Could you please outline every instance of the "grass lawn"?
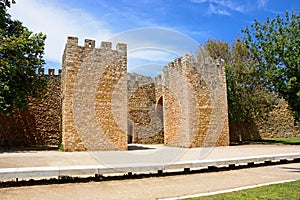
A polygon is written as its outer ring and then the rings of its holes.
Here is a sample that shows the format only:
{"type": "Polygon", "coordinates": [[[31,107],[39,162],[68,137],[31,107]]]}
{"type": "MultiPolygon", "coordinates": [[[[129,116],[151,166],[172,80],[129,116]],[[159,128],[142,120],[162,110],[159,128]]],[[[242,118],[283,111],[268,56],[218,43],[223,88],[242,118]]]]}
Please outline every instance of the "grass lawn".
{"type": "Polygon", "coordinates": [[[191,200],[208,200],[206,199],[213,200],[221,199],[228,200],[236,199],[241,200],[239,199],[245,200],[252,199],[250,200],[257,199],[268,199],[272,200],[277,199],[283,199],[287,200],[291,199],[293,200],[300,199],[300,181],[295,181],[293,182],[292,182],[277,184],[249,189],[233,192],[215,195],[203,197],[193,198],[188,199],[191,200]]]}
{"type": "Polygon", "coordinates": [[[289,144],[296,145],[300,145],[300,138],[271,138],[273,139],[261,140],[264,142],[270,143],[274,143],[289,144]]]}

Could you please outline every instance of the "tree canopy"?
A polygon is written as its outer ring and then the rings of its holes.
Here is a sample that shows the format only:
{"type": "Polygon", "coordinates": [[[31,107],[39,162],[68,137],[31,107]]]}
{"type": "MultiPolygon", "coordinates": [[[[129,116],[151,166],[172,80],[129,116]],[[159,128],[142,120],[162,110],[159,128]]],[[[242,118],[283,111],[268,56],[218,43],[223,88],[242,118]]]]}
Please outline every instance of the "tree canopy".
{"type": "Polygon", "coordinates": [[[268,18],[262,23],[257,20],[250,27],[246,27],[243,31],[244,35],[244,40],[253,57],[257,63],[257,68],[260,79],[255,80],[262,82],[266,88],[276,91],[287,101],[295,119],[296,120],[300,120],[300,20],[299,9],[298,13],[292,12],[290,13],[286,12],[284,17],[278,15],[273,19],[268,18]]]}
{"type": "Polygon", "coordinates": [[[28,96],[36,96],[42,91],[45,85],[45,81],[40,78],[36,73],[36,70],[44,64],[43,54],[44,56],[44,43],[46,36],[41,33],[34,33],[29,31],[27,27],[23,26],[21,22],[17,20],[12,20],[10,15],[8,14],[7,10],[14,1],[4,0],[0,0],[0,75],[0,113],[9,114],[15,109],[26,109],[28,105],[28,96]]]}
{"type": "Polygon", "coordinates": [[[242,40],[237,40],[231,45],[223,41],[209,40],[205,44],[204,48],[213,59],[223,59],[225,63],[226,78],[227,86],[227,91],[229,114],[230,121],[239,122],[250,121],[254,118],[262,117],[263,113],[271,109],[274,102],[271,94],[260,84],[256,80],[259,78],[255,60],[253,60],[252,54],[247,48],[246,44],[242,40]]]}

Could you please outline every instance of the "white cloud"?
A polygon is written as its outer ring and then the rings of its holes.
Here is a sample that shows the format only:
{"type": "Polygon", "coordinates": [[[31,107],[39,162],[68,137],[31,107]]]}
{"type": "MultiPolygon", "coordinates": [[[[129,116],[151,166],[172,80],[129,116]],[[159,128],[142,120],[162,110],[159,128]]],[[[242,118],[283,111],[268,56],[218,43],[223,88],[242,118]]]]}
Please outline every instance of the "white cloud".
{"type": "Polygon", "coordinates": [[[158,63],[149,63],[145,65],[136,65],[136,66],[132,68],[128,68],[128,72],[132,72],[140,74],[146,76],[155,77],[162,74],[162,65],[158,63]]]}
{"type": "Polygon", "coordinates": [[[128,45],[128,52],[135,51],[138,49],[160,49],[169,52],[174,52],[174,54],[181,55],[185,53],[190,53],[195,50],[197,50],[199,43],[188,36],[176,31],[169,29],[157,27],[144,27],[146,28],[141,28],[129,30],[118,34],[109,39],[111,41],[114,43],[121,42],[126,42],[128,45]]]}
{"type": "Polygon", "coordinates": [[[258,8],[265,8],[266,3],[267,5],[268,0],[258,0],[257,5],[258,3],[258,8]]]}
{"type": "Polygon", "coordinates": [[[165,66],[176,58],[181,57],[181,55],[175,54],[172,52],[167,51],[164,49],[149,49],[141,48],[143,49],[138,49],[135,51],[128,52],[128,71],[132,71],[134,72],[141,73],[141,71],[143,71],[143,75],[153,76],[153,74],[157,75],[161,73],[161,69],[164,65],[165,66]],[[149,74],[145,74],[145,72],[149,72],[149,74]]]}
{"type": "MultiPolygon", "coordinates": [[[[105,22],[80,9],[73,8],[69,5],[67,9],[59,3],[56,4],[52,3],[60,1],[51,1],[51,5],[49,1],[41,0],[19,0],[9,11],[14,19],[18,19],[24,23],[24,25],[34,32],[42,32],[47,35],[45,54],[45,58],[48,64],[60,65],[64,47],[68,35],[79,37],[79,44],[82,45],[85,38],[95,39],[97,43],[96,46],[100,46],[100,41],[112,41],[114,45],[119,42],[128,43],[128,70],[132,69],[138,66],[150,66],[154,63],[162,66],[185,53],[194,53],[199,45],[195,40],[183,34],[173,30],[164,28],[141,28],[131,30],[114,35],[105,22]]],[[[154,70],[147,67],[147,71],[154,70]]]]}
{"type": "Polygon", "coordinates": [[[206,4],[210,7],[209,8],[208,14],[227,15],[231,15],[231,11],[243,13],[249,12],[255,10],[262,9],[269,12],[274,13],[279,13],[276,11],[272,11],[274,10],[267,9],[267,5],[269,1],[269,0],[219,0],[190,0],[191,2],[201,4],[206,4]]]}
{"type": "Polygon", "coordinates": [[[124,32],[120,33],[114,36],[110,39],[114,44],[118,42],[126,42],[128,46],[128,71],[139,66],[146,67],[148,72],[152,70],[147,68],[155,63],[156,67],[157,65],[164,66],[175,59],[175,58],[180,57],[184,54],[189,53],[194,53],[198,50],[199,43],[187,36],[179,32],[170,29],[154,27],[148,27],[144,28],[134,29],[124,32]]]}
{"type": "Polygon", "coordinates": [[[128,57],[134,58],[135,59],[146,60],[150,62],[163,63],[167,63],[178,57],[183,56],[180,54],[176,54],[175,52],[171,52],[164,49],[159,49],[151,48],[147,49],[143,48],[135,51],[128,52],[128,57]]]}
{"type": "Polygon", "coordinates": [[[210,8],[208,13],[211,14],[226,15],[227,16],[231,15],[229,12],[224,9],[215,8],[211,2],[210,4],[210,8]]]}
{"type": "Polygon", "coordinates": [[[81,44],[85,38],[90,38],[95,39],[99,42],[111,36],[112,35],[105,22],[96,19],[87,13],[79,9],[69,8],[71,9],[65,9],[59,5],[49,4],[49,1],[35,0],[26,1],[24,0],[20,0],[15,3],[9,11],[13,18],[22,21],[28,28],[34,32],[42,32],[47,35],[45,50],[45,59],[51,62],[57,63],[61,63],[61,60],[66,39],[68,35],[78,36],[81,44]]]}
{"type": "Polygon", "coordinates": [[[208,3],[210,7],[209,14],[228,15],[230,15],[230,11],[233,11],[243,13],[245,12],[245,1],[241,1],[225,0],[191,0],[191,2],[195,3],[199,3],[203,4],[204,3],[208,3]]]}

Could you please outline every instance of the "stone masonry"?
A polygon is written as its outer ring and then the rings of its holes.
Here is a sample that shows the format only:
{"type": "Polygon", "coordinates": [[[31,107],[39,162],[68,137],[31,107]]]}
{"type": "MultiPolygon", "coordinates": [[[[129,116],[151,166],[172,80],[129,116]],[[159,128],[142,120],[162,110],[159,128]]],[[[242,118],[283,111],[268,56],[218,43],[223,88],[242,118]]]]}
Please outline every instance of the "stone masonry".
{"type": "Polygon", "coordinates": [[[171,146],[188,147],[229,145],[226,87],[224,68],[207,59],[198,61],[187,55],[172,62],[164,68],[162,76],[153,79],[128,73],[129,78],[127,82],[126,44],[117,44],[117,50],[112,50],[110,42],[101,42],[101,48],[95,48],[95,40],[85,40],[85,46],[78,46],[78,38],[68,37],[63,58],[62,89],[62,139],[65,150],[69,151],[78,150],[122,150],[127,149],[127,142],[140,143],[164,143],[171,146]]]}
{"type": "Polygon", "coordinates": [[[162,94],[156,91],[161,91],[161,84],[154,78],[144,76],[134,73],[128,73],[127,78],[128,76],[128,121],[128,135],[130,143],[138,143],[147,144],[162,143],[164,142],[163,125],[162,106],[157,105],[158,99],[162,94]]]}
{"type": "Polygon", "coordinates": [[[202,51],[195,57],[188,55],[176,59],[163,68],[162,74],[154,78],[140,75],[135,73],[127,73],[127,44],[117,44],[114,51],[110,42],[102,42],[99,48],[95,48],[95,41],[86,39],[83,46],[78,45],[78,37],[68,37],[63,57],[62,72],[54,73],[54,69],[49,69],[48,74],[44,73],[44,69],[39,69],[38,74],[48,80],[48,88],[40,98],[29,98],[29,107],[27,111],[14,112],[12,116],[0,116],[0,145],[63,145],[66,151],[127,150],[127,143],[141,143],[146,144],[163,143],[168,146],[187,147],[185,148],[220,146],[229,145],[229,125],[230,127],[230,141],[237,141],[237,128],[242,131],[242,140],[250,140],[279,137],[299,137],[299,130],[300,124],[295,125],[285,100],[281,100],[275,109],[266,115],[264,119],[244,124],[228,124],[226,82],[223,64],[214,62],[202,51]]]}
{"type": "Polygon", "coordinates": [[[127,71],[127,48],[126,44],[117,44],[116,50],[112,50],[110,42],[101,42],[101,48],[95,48],[95,41],[86,39],[84,46],[78,46],[78,38],[74,37],[68,37],[64,52],[62,66],[62,142],[66,151],[97,150],[127,150],[127,79],[126,75],[127,71]]]}
{"type": "Polygon", "coordinates": [[[202,57],[197,59],[190,56],[186,55],[171,62],[163,70],[163,74],[155,78],[147,77],[132,73],[128,73],[128,95],[129,137],[132,136],[132,143],[163,143],[168,146],[191,147],[212,146],[229,145],[229,134],[227,110],[226,81],[225,77],[224,66],[214,63],[202,52],[202,57]]]}
{"type": "Polygon", "coordinates": [[[193,58],[189,55],[185,55],[181,58],[176,59],[163,69],[162,79],[163,87],[164,113],[164,143],[167,145],[191,148],[191,147],[214,146],[224,146],[229,145],[229,134],[228,117],[227,104],[226,81],[225,77],[224,66],[213,62],[200,51],[201,59],[193,58]]]}
{"type": "Polygon", "coordinates": [[[61,81],[60,70],[56,75],[54,69],[48,69],[48,73],[44,73],[44,69],[43,68],[38,71],[38,75],[47,80],[48,84],[46,89],[42,95],[41,93],[41,98],[35,98],[29,97],[28,100],[29,101],[28,110],[18,111],[14,111],[13,115],[7,116],[0,115],[0,145],[5,145],[15,146],[38,145],[59,145],[61,142],[61,133],[60,129],[61,115],[61,92],[60,83],[61,81]]]}

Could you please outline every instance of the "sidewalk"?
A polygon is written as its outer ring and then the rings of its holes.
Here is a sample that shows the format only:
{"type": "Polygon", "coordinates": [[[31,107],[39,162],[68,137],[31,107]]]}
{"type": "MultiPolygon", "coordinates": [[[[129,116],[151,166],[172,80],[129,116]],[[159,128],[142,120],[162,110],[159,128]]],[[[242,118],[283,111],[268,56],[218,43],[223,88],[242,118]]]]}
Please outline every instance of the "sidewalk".
{"type": "Polygon", "coordinates": [[[5,181],[13,179],[48,178],[54,177],[69,176],[121,175],[129,173],[145,173],[170,172],[211,167],[242,165],[256,163],[261,163],[269,161],[288,160],[300,159],[300,146],[276,145],[251,145],[207,148],[198,148],[190,149],[169,147],[165,147],[161,145],[132,145],[128,147],[133,150],[126,151],[111,151],[81,152],[38,151],[0,153],[0,181],[5,181]]]}
{"type": "Polygon", "coordinates": [[[131,145],[136,147],[141,150],[117,151],[82,152],[61,152],[57,150],[44,151],[6,152],[0,153],[0,168],[38,167],[51,166],[71,166],[86,165],[109,164],[136,163],[173,162],[191,160],[207,160],[229,158],[234,158],[250,156],[259,156],[294,153],[300,153],[300,145],[246,145],[222,147],[206,148],[195,148],[191,149],[168,147],[160,145],[131,145]]]}
{"type": "Polygon", "coordinates": [[[237,188],[253,186],[260,184],[265,184],[296,179],[300,179],[300,163],[287,164],[271,166],[236,170],[219,172],[203,173],[184,175],[174,176],[158,177],[138,179],[132,179],[112,181],[81,183],[77,183],[54,185],[41,185],[24,187],[8,188],[0,188],[0,200],[21,200],[25,199],[38,200],[42,199],[53,200],[67,199],[78,200],[114,200],[118,199],[127,200],[149,200],[161,198],[168,198],[175,199],[179,197],[215,192],[226,190],[233,190],[237,188]]]}
{"type": "MultiPolygon", "coordinates": [[[[94,168],[100,169],[108,169],[112,167],[129,166],[131,170],[138,169],[144,166],[148,166],[147,170],[158,170],[154,167],[161,166],[164,170],[169,166],[179,167],[181,171],[188,166],[191,167],[200,166],[205,167],[221,164],[226,164],[244,162],[254,162],[268,160],[277,158],[300,158],[300,146],[294,145],[247,145],[211,148],[203,148],[189,149],[166,147],[159,145],[138,145],[136,146],[130,146],[131,151],[107,152],[70,152],[48,151],[4,152],[0,153],[0,177],[6,170],[6,175],[19,176],[26,178],[33,176],[41,176],[52,175],[64,168],[66,175],[75,175],[74,172],[87,172],[91,174],[95,173],[94,168]]],[[[228,171],[172,176],[116,181],[111,181],[55,185],[45,185],[15,188],[0,188],[0,199],[75,199],[146,199],[169,198],[213,192],[225,190],[234,190],[237,188],[288,180],[300,179],[300,163],[288,164],[228,171]]]]}

